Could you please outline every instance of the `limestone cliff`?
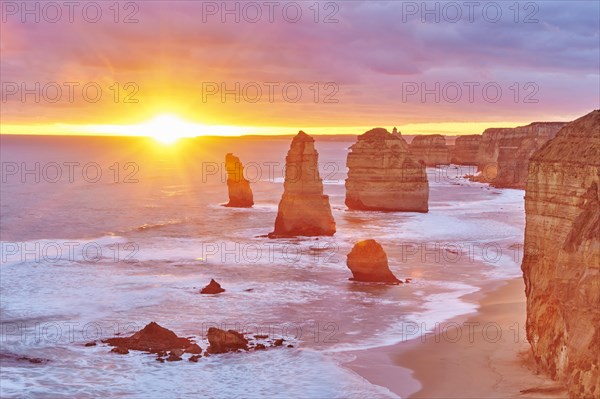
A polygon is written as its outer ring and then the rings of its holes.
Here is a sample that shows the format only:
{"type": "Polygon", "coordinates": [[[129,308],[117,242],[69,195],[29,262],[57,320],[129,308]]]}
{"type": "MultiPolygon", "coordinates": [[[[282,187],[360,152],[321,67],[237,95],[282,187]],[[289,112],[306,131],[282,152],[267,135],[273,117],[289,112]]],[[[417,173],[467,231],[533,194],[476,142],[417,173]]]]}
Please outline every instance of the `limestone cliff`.
{"type": "Polygon", "coordinates": [[[284,192],[279,204],[274,231],[268,236],[273,237],[311,236],[331,236],[336,232],[336,227],[331,210],[328,196],[323,194],[323,186],[318,169],[318,153],[314,146],[314,139],[301,130],[293,139],[286,158],[286,163],[284,187],[284,192]]]}
{"type": "Polygon", "coordinates": [[[448,164],[450,160],[450,153],[443,135],[437,134],[431,135],[418,135],[414,137],[409,147],[412,155],[415,160],[422,162],[427,166],[434,166],[444,164],[448,164]]]}
{"type": "Polygon", "coordinates": [[[360,210],[427,212],[429,192],[428,183],[425,166],[414,160],[410,154],[408,145],[399,133],[389,133],[385,128],[375,128],[359,136],[357,142],[351,146],[347,159],[348,175],[346,182],[346,204],[349,209],[360,210]]]}
{"type": "Polygon", "coordinates": [[[489,128],[483,132],[477,155],[477,161],[478,171],[483,172],[480,181],[496,184],[496,180],[500,175],[498,187],[517,187],[519,183],[513,183],[514,175],[521,183],[523,179],[527,179],[526,174],[530,155],[542,144],[553,138],[567,122],[535,122],[528,125],[511,128],[489,128]],[[514,151],[519,151],[521,164],[517,168],[515,164],[514,151]],[[524,147],[520,148],[525,139],[534,140],[526,143],[524,147]],[[531,150],[531,145],[535,143],[535,149],[531,150]],[[504,172],[499,166],[503,165],[504,172]]]}
{"type": "Polygon", "coordinates": [[[451,163],[458,165],[477,165],[477,155],[479,150],[479,146],[483,135],[476,134],[478,135],[466,135],[457,137],[455,141],[455,145],[451,155],[451,163]]]}
{"type": "Polygon", "coordinates": [[[253,200],[253,194],[248,180],[244,176],[244,168],[239,158],[228,152],[225,159],[225,166],[227,174],[227,183],[229,198],[229,202],[224,206],[231,207],[252,207],[254,203],[253,200]]]}
{"type": "Polygon", "coordinates": [[[597,110],[570,123],[560,130],[556,136],[533,155],[529,164],[529,177],[526,188],[525,203],[526,214],[525,251],[522,266],[526,286],[527,304],[527,335],[538,365],[554,378],[564,382],[568,388],[571,397],[598,397],[600,393],[600,374],[599,367],[600,345],[600,228],[599,180],[600,168],[600,111],[597,110]]]}

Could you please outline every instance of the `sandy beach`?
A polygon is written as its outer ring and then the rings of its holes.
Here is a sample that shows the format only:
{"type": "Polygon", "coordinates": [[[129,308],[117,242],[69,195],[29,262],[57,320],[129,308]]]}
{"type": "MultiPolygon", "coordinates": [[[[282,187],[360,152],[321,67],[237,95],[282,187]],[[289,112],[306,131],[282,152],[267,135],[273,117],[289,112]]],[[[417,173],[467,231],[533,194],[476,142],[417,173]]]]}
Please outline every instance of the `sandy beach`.
{"type": "Polygon", "coordinates": [[[554,381],[537,373],[525,335],[525,322],[526,308],[523,279],[512,279],[505,283],[485,286],[477,293],[464,297],[465,300],[478,302],[479,309],[477,313],[456,318],[440,325],[424,337],[387,347],[374,350],[355,352],[356,359],[345,365],[371,382],[383,386],[402,398],[500,398],[513,397],[536,398],[560,398],[567,397],[566,391],[554,381]]]}

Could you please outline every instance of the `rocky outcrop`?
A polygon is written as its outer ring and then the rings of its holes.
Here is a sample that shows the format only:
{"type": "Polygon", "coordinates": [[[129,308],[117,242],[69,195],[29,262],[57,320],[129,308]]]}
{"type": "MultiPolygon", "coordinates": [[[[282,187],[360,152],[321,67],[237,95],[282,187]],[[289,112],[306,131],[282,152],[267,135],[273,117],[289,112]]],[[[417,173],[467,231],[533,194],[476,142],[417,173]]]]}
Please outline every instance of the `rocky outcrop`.
{"type": "Polygon", "coordinates": [[[552,139],[531,157],[525,199],[526,219],[524,256],[522,266],[526,286],[527,304],[527,335],[538,365],[554,378],[564,382],[568,388],[571,397],[598,397],[600,393],[600,226],[599,180],[600,168],[600,110],[591,113],[568,124],[552,139]]]}
{"type": "Polygon", "coordinates": [[[318,153],[314,146],[314,138],[301,131],[293,139],[290,149],[287,154],[284,187],[284,192],[279,204],[274,231],[268,235],[272,238],[300,236],[331,236],[336,232],[336,227],[331,210],[328,196],[323,194],[323,186],[318,169],[318,153]]]}
{"type": "Polygon", "coordinates": [[[454,148],[451,154],[451,163],[458,165],[477,165],[479,146],[483,135],[464,135],[456,138],[454,148]]]}
{"type": "Polygon", "coordinates": [[[347,159],[348,175],[346,182],[346,197],[345,204],[349,209],[358,210],[428,212],[429,189],[425,166],[413,159],[409,151],[409,146],[399,133],[389,133],[385,128],[375,128],[359,136],[357,142],[351,146],[347,159]]]}
{"type": "Polygon", "coordinates": [[[374,240],[370,239],[356,243],[347,257],[347,265],[354,277],[350,280],[367,282],[402,283],[393,274],[389,269],[387,256],[381,245],[374,240]]]}
{"type": "Polygon", "coordinates": [[[202,294],[218,294],[226,291],[222,288],[220,284],[213,279],[211,279],[210,283],[206,286],[199,292],[202,294]]]}
{"type": "Polygon", "coordinates": [[[201,353],[201,348],[188,339],[179,337],[172,331],[161,326],[154,322],[151,322],[142,329],[131,336],[123,338],[119,337],[112,338],[101,341],[115,347],[113,351],[117,353],[126,354],[130,350],[143,351],[153,353],[159,353],[169,351],[182,350],[188,353],[201,353]]]}
{"type": "Polygon", "coordinates": [[[548,140],[543,137],[527,137],[521,141],[519,145],[514,147],[504,146],[506,147],[500,147],[498,156],[496,176],[491,182],[492,185],[499,188],[515,188],[524,189],[528,178],[528,168],[530,157],[548,140]]]}
{"type": "Polygon", "coordinates": [[[210,327],[207,332],[207,336],[209,343],[207,350],[208,353],[215,354],[223,353],[240,350],[248,350],[248,340],[240,333],[233,330],[229,330],[227,331],[213,327],[210,327]]]}
{"type": "Polygon", "coordinates": [[[230,153],[227,153],[225,159],[225,166],[227,174],[227,183],[229,198],[229,202],[224,206],[231,207],[252,207],[254,203],[252,190],[251,190],[249,181],[244,176],[244,168],[239,158],[230,153]]]}
{"type": "Polygon", "coordinates": [[[450,160],[450,153],[443,135],[437,134],[431,135],[419,135],[415,136],[410,145],[410,152],[417,161],[422,162],[427,166],[434,166],[444,164],[448,164],[450,160]]]}
{"type": "Polygon", "coordinates": [[[515,175],[519,176],[517,180],[527,179],[526,175],[527,167],[523,171],[523,166],[528,164],[530,158],[522,158],[532,154],[530,150],[533,143],[538,148],[542,144],[553,138],[567,122],[535,122],[528,125],[514,128],[490,128],[485,130],[482,136],[477,155],[477,161],[478,171],[482,172],[478,180],[494,184],[499,175],[504,175],[498,183],[502,187],[516,187],[517,183],[511,182],[515,175]],[[521,166],[515,166],[515,151],[519,151],[521,166]],[[521,144],[525,145],[521,150],[521,144]]]}

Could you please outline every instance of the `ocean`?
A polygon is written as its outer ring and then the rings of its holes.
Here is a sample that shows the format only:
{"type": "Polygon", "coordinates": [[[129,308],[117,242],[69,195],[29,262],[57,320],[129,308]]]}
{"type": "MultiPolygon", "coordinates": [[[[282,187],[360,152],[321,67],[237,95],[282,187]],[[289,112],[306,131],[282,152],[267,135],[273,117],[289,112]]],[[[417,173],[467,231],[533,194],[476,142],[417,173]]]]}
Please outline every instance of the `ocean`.
{"type": "Polygon", "coordinates": [[[145,397],[265,397],[339,398],[397,397],[385,388],[374,385],[343,365],[353,359],[352,351],[387,346],[420,336],[447,319],[477,311],[477,306],[461,297],[478,291],[483,283],[519,276],[525,218],[523,190],[497,189],[463,178],[473,168],[452,166],[429,168],[430,194],[429,213],[388,213],[347,211],[344,202],[345,159],[351,142],[316,139],[320,171],[338,228],[334,237],[274,239],[264,237],[272,231],[283,186],[283,165],[292,137],[206,138],[183,140],[172,146],[163,146],[147,138],[1,136],[2,180],[0,219],[1,239],[0,290],[2,397],[145,397]],[[205,331],[212,326],[277,337],[294,346],[200,358],[199,362],[158,363],[151,354],[115,355],[100,339],[133,333],[152,321],[199,342],[206,349],[205,331]],[[394,286],[351,282],[345,257],[357,240],[374,238],[386,249],[391,269],[398,278],[412,278],[411,283],[394,286]],[[227,208],[224,157],[229,151],[242,159],[254,193],[255,207],[248,209],[227,208]],[[197,293],[214,277],[227,292],[214,296],[197,293]],[[98,346],[84,347],[88,341],[98,341],[98,346]],[[20,357],[42,359],[35,364],[20,357]]]}

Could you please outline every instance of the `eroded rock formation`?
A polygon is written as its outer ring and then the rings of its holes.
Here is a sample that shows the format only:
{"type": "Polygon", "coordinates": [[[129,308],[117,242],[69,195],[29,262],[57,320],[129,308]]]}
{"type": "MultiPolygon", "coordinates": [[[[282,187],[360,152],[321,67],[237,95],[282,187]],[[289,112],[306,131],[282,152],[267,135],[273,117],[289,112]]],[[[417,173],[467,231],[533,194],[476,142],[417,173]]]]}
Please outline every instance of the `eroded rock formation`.
{"type": "Polygon", "coordinates": [[[448,164],[450,160],[450,154],[444,136],[437,134],[431,135],[419,135],[415,136],[410,145],[410,151],[414,159],[423,163],[427,166],[434,166],[444,164],[448,164]]]}
{"type": "Polygon", "coordinates": [[[202,348],[188,339],[179,337],[172,331],[161,326],[152,321],[141,330],[129,337],[116,337],[101,341],[115,347],[113,351],[124,354],[128,353],[128,350],[132,350],[143,351],[153,353],[157,353],[180,350],[187,353],[200,353],[202,348]]]}
{"type": "Polygon", "coordinates": [[[451,157],[451,163],[458,165],[477,165],[479,146],[483,135],[464,135],[456,138],[454,148],[451,157]]]}
{"type": "Polygon", "coordinates": [[[347,265],[353,275],[352,280],[358,281],[369,282],[400,283],[401,281],[395,277],[389,268],[387,255],[380,244],[373,239],[369,239],[356,243],[347,257],[347,265]]]}
{"type": "Polygon", "coordinates": [[[229,201],[225,206],[230,207],[252,207],[254,203],[252,190],[251,190],[249,181],[244,177],[244,168],[239,158],[230,153],[227,153],[225,159],[225,166],[227,174],[227,182],[229,201]]]}
{"type": "Polygon", "coordinates": [[[212,278],[210,282],[208,285],[201,289],[200,293],[203,294],[218,294],[226,291],[222,288],[220,284],[213,279],[212,278]]]}
{"type": "Polygon", "coordinates": [[[328,196],[323,194],[323,187],[318,168],[318,153],[314,146],[314,139],[306,133],[300,131],[293,139],[286,158],[286,164],[284,190],[278,209],[274,231],[268,235],[273,238],[278,237],[307,236],[331,236],[336,232],[336,227],[331,210],[328,196]]]}
{"type": "Polygon", "coordinates": [[[529,166],[529,177],[526,188],[525,203],[526,214],[525,249],[522,267],[526,286],[527,304],[527,335],[538,365],[553,377],[566,383],[571,397],[598,397],[600,393],[600,223],[599,182],[600,166],[600,110],[591,113],[568,124],[551,140],[532,156],[529,166]]]}
{"type": "Polygon", "coordinates": [[[248,350],[248,340],[239,332],[232,330],[227,331],[213,327],[210,327],[207,332],[207,336],[209,343],[209,347],[207,348],[207,352],[213,354],[225,353],[227,352],[241,350],[248,350]]]}
{"type": "Polygon", "coordinates": [[[375,128],[359,136],[357,142],[351,146],[347,159],[348,175],[346,182],[346,197],[345,204],[349,209],[362,210],[428,212],[428,205],[429,189],[425,166],[413,159],[409,151],[409,146],[399,133],[389,133],[385,128],[375,128]]]}
{"type": "Polygon", "coordinates": [[[483,172],[480,181],[488,182],[499,187],[505,187],[524,188],[523,181],[527,179],[527,167],[529,160],[529,156],[543,144],[554,137],[559,130],[564,126],[567,122],[535,122],[528,125],[514,128],[487,128],[482,135],[477,156],[478,171],[483,172]],[[516,159],[516,152],[520,154],[516,159]]]}

